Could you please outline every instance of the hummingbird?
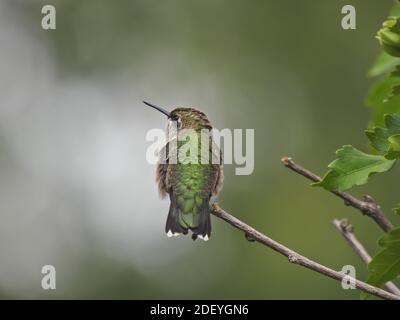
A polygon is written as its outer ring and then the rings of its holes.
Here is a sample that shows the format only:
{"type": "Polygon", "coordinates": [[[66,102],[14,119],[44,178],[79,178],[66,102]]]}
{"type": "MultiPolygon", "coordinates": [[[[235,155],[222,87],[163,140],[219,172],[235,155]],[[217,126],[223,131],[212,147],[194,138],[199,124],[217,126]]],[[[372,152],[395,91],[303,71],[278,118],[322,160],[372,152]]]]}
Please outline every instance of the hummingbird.
{"type": "Polygon", "coordinates": [[[211,206],[222,188],[223,184],[223,171],[221,151],[212,140],[211,132],[213,128],[206,114],[194,108],[184,107],[178,107],[170,111],[145,101],[143,103],[163,113],[167,118],[167,142],[160,152],[160,159],[157,164],[156,173],[156,180],[161,198],[165,198],[169,194],[170,204],[165,230],[168,237],[188,234],[189,229],[192,233],[193,241],[198,237],[205,241],[209,240],[211,233],[211,206]],[[213,159],[218,154],[218,161],[201,161],[205,153],[199,152],[194,155],[196,161],[171,161],[173,151],[177,154],[183,150],[183,143],[179,138],[184,129],[190,129],[201,150],[201,136],[205,131],[210,139],[206,146],[206,150],[213,159]]]}

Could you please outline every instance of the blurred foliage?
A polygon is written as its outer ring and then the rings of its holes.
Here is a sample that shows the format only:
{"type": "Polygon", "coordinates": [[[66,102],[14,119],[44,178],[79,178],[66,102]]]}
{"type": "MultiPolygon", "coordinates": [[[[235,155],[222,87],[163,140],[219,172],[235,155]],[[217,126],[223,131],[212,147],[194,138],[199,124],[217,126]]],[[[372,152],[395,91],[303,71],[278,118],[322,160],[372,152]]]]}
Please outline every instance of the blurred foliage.
{"type": "MultiPolygon", "coordinates": [[[[41,143],[30,126],[45,128],[53,121],[49,138],[69,137],[76,145],[91,138],[95,123],[116,124],[117,128],[133,127],[138,141],[144,140],[146,129],[163,125],[160,119],[146,113],[140,102],[143,96],[166,105],[195,105],[208,114],[217,128],[255,128],[255,172],[250,176],[235,176],[233,166],[226,166],[225,186],[218,202],[227,210],[263,232],[307,256],[338,270],[344,265],[355,265],[358,279],[364,279],[368,270],[336,232],[330,221],[347,215],[356,227],[357,235],[371,253],[377,250],[376,241],[381,232],[373,223],[323,190],[308,187],[308,182],[281,167],[278,159],[287,154],[317,173],[322,171],[338,145],[349,144],[367,146],[361,134],[372,112],[377,120],[376,125],[383,124],[383,113],[398,111],[394,98],[387,102],[384,111],[375,106],[372,94],[368,99],[373,111],[362,108],[362,102],[371,83],[364,75],[380,50],[373,38],[393,1],[351,1],[357,11],[357,30],[341,29],[341,9],[347,1],[255,1],[225,0],[218,1],[92,0],[79,1],[63,0],[32,1],[8,0],[9,6],[23,24],[23,31],[51,53],[49,63],[54,65],[59,91],[44,88],[41,99],[54,95],[47,108],[33,108],[34,98],[14,119],[1,122],[0,143],[0,168],[12,176],[6,181],[22,181],[26,186],[29,175],[15,165],[26,158],[15,153],[12,137],[24,133],[32,159],[39,152],[41,143]],[[54,4],[57,9],[57,30],[45,33],[38,22],[43,4],[54,4]],[[69,105],[63,107],[60,92],[64,87],[72,97],[69,105]],[[121,87],[130,99],[128,108],[118,98],[121,87]],[[94,98],[87,93],[87,82],[99,89],[94,98]],[[14,123],[15,132],[8,133],[6,123],[14,123]]],[[[243,235],[223,222],[213,218],[213,235],[208,243],[193,243],[189,238],[167,239],[162,233],[167,210],[157,207],[156,189],[146,185],[153,182],[152,167],[145,163],[138,167],[137,188],[127,192],[133,217],[145,212],[137,226],[127,223],[117,210],[110,210],[106,226],[118,226],[109,234],[99,227],[104,202],[119,179],[100,180],[85,174],[95,166],[89,160],[82,171],[75,171],[69,163],[84,156],[67,152],[62,140],[53,142],[57,149],[47,155],[63,165],[59,170],[66,171],[56,190],[45,194],[53,201],[34,219],[12,229],[9,244],[23,238],[16,254],[7,259],[11,276],[35,238],[27,235],[46,222],[55,232],[50,234],[52,251],[34,264],[34,270],[57,257],[57,292],[44,292],[35,286],[41,280],[38,272],[31,290],[3,288],[6,277],[0,277],[0,291],[3,297],[55,298],[274,299],[356,299],[359,293],[355,290],[344,291],[339,283],[288,263],[274,252],[246,241],[243,235]],[[87,189],[105,188],[104,197],[88,197],[84,184],[85,178],[92,182],[87,189]],[[132,234],[133,242],[115,241],[125,233],[132,234]],[[147,241],[134,234],[133,228],[148,233],[147,241]],[[79,227],[69,228],[69,220],[76,222],[79,227]],[[76,184],[69,183],[69,176],[77,177],[76,184]],[[68,220],[60,212],[67,211],[68,220]],[[76,237],[83,242],[75,245],[76,237]],[[158,239],[157,246],[149,242],[158,239]]],[[[358,196],[366,192],[374,196],[389,215],[394,202],[398,200],[398,170],[390,176],[376,177],[367,187],[360,187],[353,192],[358,196]]],[[[34,82],[19,84],[19,95],[27,95],[28,89],[43,80],[43,70],[36,70],[34,82]]],[[[376,76],[388,71],[393,62],[386,58],[369,73],[376,76]]],[[[24,189],[17,188],[20,200],[9,200],[16,216],[24,212],[15,204],[24,202],[24,189]]],[[[40,176],[34,190],[40,190],[49,182],[40,176]]],[[[386,83],[372,90],[391,90],[386,83]]],[[[136,160],[145,153],[144,148],[136,151],[136,160]]],[[[37,64],[36,55],[30,65],[37,64]]],[[[107,149],[103,156],[113,153],[107,149]]]]}

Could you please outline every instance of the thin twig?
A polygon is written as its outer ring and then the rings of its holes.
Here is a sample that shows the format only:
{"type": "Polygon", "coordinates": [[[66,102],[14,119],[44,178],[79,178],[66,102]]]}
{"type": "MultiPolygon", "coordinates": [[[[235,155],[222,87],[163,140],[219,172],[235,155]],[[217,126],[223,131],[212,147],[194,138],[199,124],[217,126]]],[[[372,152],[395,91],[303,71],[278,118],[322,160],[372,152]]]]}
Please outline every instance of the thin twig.
{"type": "MultiPolygon", "coordinates": [[[[362,260],[367,266],[372,259],[364,247],[355,236],[353,226],[345,219],[339,220],[334,218],[333,223],[334,225],[341,235],[343,236],[350,246],[362,260]]],[[[400,295],[400,289],[392,282],[387,282],[385,285],[389,292],[391,292],[397,295],[400,295]]]]}
{"type": "MultiPolygon", "coordinates": [[[[362,213],[371,218],[386,232],[387,232],[393,229],[393,225],[387,218],[384,214],[379,205],[375,202],[373,198],[369,196],[364,196],[364,200],[360,200],[346,192],[334,191],[330,191],[335,195],[343,199],[346,205],[351,206],[361,211],[362,213]]],[[[283,157],[281,161],[284,165],[284,166],[301,175],[314,182],[319,182],[322,178],[301,166],[295,163],[291,158],[287,157],[283,157]]]]}
{"type": "Polygon", "coordinates": [[[339,281],[344,279],[349,280],[359,289],[370,294],[389,300],[400,300],[400,296],[390,293],[386,291],[350,277],[342,273],[329,268],[311,260],[288,248],[276,241],[270,238],[238,219],[228,213],[218,206],[218,204],[213,204],[212,213],[217,217],[225,221],[231,225],[243,231],[247,236],[249,238],[262,244],[287,257],[290,262],[302,266],[326,276],[330,277],[339,281]]]}

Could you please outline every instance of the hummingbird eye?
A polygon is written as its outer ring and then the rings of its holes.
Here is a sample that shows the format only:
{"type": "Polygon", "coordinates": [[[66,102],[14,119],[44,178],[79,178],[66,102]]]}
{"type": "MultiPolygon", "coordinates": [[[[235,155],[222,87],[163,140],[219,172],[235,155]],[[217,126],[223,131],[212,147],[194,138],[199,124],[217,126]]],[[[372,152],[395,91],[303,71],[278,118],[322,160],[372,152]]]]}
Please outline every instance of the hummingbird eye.
{"type": "Polygon", "coordinates": [[[169,119],[169,120],[174,127],[176,123],[176,129],[181,129],[182,125],[182,121],[180,116],[176,115],[172,115],[169,119]]]}

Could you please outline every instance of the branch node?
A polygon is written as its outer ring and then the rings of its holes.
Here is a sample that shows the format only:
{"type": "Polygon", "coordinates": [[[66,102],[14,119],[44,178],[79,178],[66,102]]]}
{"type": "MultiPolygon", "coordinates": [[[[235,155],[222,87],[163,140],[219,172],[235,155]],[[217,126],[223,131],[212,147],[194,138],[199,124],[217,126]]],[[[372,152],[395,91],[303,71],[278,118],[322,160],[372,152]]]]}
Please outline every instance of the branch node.
{"type": "Polygon", "coordinates": [[[250,234],[246,233],[245,232],[245,237],[247,241],[251,242],[255,242],[256,240],[253,238],[252,238],[250,234]]]}
{"type": "Polygon", "coordinates": [[[364,195],[363,198],[365,202],[372,203],[376,204],[375,200],[369,195],[364,195]]]}
{"type": "Polygon", "coordinates": [[[292,161],[292,158],[285,156],[284,155],[281,159],[281,163],[282,162],[284,166],[288,167],[292,161]]]}
{"type": "Polygon", "coordinates": [[[288,258],[289,262],[293,263],[297,263],[298,261],[298,257],[296,255],[292,254],[288,255],[288,258]]]}
{"type": "Polygon", "coordinates": [[[345,218],[339,221],[339,222],[341,229],[345,232],[352,232],[354,231],[354,227],[349,222],[347,218],[345,218]]]}

